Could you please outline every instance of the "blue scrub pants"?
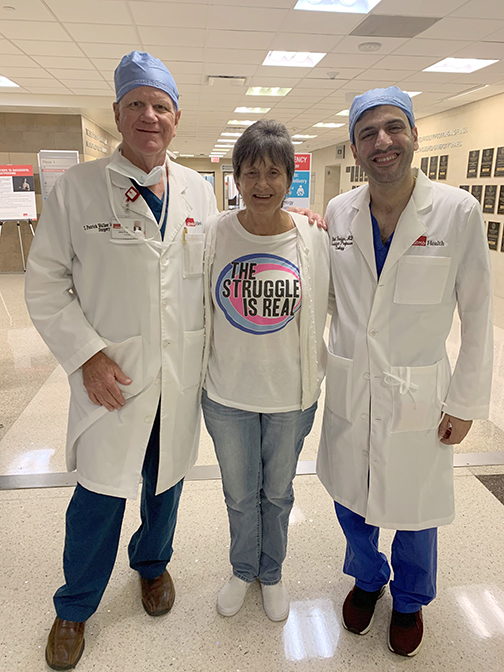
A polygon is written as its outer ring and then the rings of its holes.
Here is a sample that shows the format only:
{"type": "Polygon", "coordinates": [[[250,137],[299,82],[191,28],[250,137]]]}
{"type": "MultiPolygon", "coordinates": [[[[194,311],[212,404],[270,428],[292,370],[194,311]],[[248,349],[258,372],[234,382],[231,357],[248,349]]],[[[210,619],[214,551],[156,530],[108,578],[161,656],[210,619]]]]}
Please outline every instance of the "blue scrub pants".
{"type": "MultiPolygon", "coordinates": [[[[58,617],[64,620],[82,622],[87,620],[96,610],[110,578],[117,554],[126,499],[99,494],[88,490],[78,484],[68,507],[66,515],[66,532],[63,562],[65,583],[54,595],[54,603],[58,617]]],[[[160,413],[158,409],[146,451],[142,472],[143,482],[140,511],[142,524],[132,537],[128,547],[130,566],[146,579],[153,579],[164,572],[173,552],[172,544],[176,525],[178,506],[183,484],[182,480],[164,493],[155,495],[159,461],[159,447],[160,413]]]]}
{"type": "MultiPolygon", "coordinates": [[[[412,613],[429,604],[436,595],[437,557],[437,528],[416,531],[396,531],[392,546],[391,563],[395,578],[390,583],[390,588],[393,599],[393,607],[397,612],[412,613]]],[[[363,590],[371,592],[378,590],[390,580],[391,569],[385,555],[378,550],[379,528],[367,524],[362,516],[335,502],[336,513],[346,538],[347,546],[343,571],[356,579],[356,585],[363,590]]]]}

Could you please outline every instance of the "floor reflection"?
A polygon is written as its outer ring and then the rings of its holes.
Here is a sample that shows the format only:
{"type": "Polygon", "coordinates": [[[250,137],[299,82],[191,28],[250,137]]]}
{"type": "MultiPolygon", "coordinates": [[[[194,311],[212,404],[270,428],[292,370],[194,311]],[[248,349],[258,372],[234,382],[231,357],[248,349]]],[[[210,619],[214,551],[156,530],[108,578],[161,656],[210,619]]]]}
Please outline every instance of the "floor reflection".
{"type": "Polygon", "coordinates": [[[313,600],[291,602],[289,618],[283,630],[283,640],[285,656],[288,661],[298,661],[310,659],[321,659],[333,657],[338,645],[341,630],[341,626],[335,612],[332,600],[325,598],[313,600]]]}
{"type": "Polygon", "coordinates": [[[476,585],[461,587],[456,589],[456,600],[461,611],[468,624],[471,631],[480,639],[486,639],[504,634],[504,592],[495,586],[487,586],[476,585]]]}

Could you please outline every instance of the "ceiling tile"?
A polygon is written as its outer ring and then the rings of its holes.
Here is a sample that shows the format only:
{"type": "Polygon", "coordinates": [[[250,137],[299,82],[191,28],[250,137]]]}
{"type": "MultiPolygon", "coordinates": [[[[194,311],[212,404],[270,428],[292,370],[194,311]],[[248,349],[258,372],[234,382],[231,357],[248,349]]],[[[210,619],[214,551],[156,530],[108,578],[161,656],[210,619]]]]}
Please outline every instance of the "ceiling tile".
{"type": "Polygon", "coordinates": [[[316,34],[346,35],[364,20],[363,14],[353,14],[313,11],[315,12],[294,10],[289,13],[282,24],[281,31],[286,32],[316,34]]]}
{"type": "Polygon", "coordinates": [[[135,49],[140,50],[141,46],[139,42],[135,43],[114,44],[106,43],[82,43],[81,47],[85,54],[90,58],[115,59],[116,66],[122,57],[135,49]]]}
{"type": "Polygon", "coordinates": [[[35,56],[34,59],[37,62],[43,67],[48,69],[65,67],[80,70],[96,70],[91,62],[91,61],[83,56],[79,58],[66,57],[63,61],[61,57],[55,56],[35,56]]]}
{"type": "Polygon", "coordinates": [[[421,34],[424,38],[463,40],[473,41],[482,39],[499,29],[504,27],[504,21],[495,21],[483,19],[449,18],[442,19],[436,24],[421,34]]]}
{"type": "Polygon", "coordinates": [[[480,42],[478,43],[473,43],[453,53],[453,56],[459,58],[478,58],[496,60],[504,59],[504,42],[480,42]]]}
{"type": "Polygon", "coordinates": [[[454,54],[458,50],[468,46],[473,43],[469,41],[463,41],[439,39],[426,39],[420,37],[409,40],[393,51],[394,55],[417,56],[423,56],[434,57],[439,59],[447,57],[454,54]]]}
{"type": "Polygon", "coordinates": [[[65,27],[76,41],[81,42],[89,42],[94,43],[102,41],[107,43],[124,44],[137,42],[138,38],[137,34],[133,26],[128,26],[124,25],[116,26],[112,29],[109,25],[103,25],[88,23],[65,23],[65,27]]]}
{"type": "Polygon", "coordinates": [[[59,69],[53,68],[50,72],[56,79],[63,81],[67,80],[71,82],[72,80],[81,82],[82,81],[104,81],[100,73],[94,70],[84,70],[64,69],[66,68],[59,69]]]}
{"type": "Polygon", "coordinates": [[[0,67],[6,66],[19,67],[36,67],[37,63],[33,59],[26,55],[22,54],[0,54],[0,67]]]}
{"type": "Polygon", "coordinates": [[[82,52],[74,42],[57,42],[29,40],[15,40],[15,44],[21,49],[32,56],[48,56],[71,57],[81,57],[83,56],[82,52]]]}
{"type": "Polygon", "coordinates": [[[249,50],[269,49],[272,39],[272,34],[267,32],[235,30],[208,30],[206,37],[206,46],[212,48],[244,49],[249,50]]]}
{"type": "Polygon", "coordinates": [[[17,67],[9,65],[4,65],[6,66],[1,66],[1,74],[15,80],[16,77],[36,77],[42,79],[53,79],[52,75],[42,68],[40,67],[31,67],[27,68],[21,67],[17,67]]]}
{"type": "Polygon", "coordinates": [[[373,55],[384,55],[393,52],[399,47],[407,42],[407,38],[366,38],[359,36],[346,36],[333,48],[332,53],[342,53],[357,54],[362,53],[359,49],[360,44],[372,41],[381,43],[381,48],[373,55]]]}
{"type": "MultiPolygon", "coordinates": [[[[163,26],[173,28],[181,27],[206,28],[209,8],[206,4],[204,5],[176,3],[163,4],[152,2],[143,2],[134,1],[129,2],[134,20],[138,26],[163,26]]],[[[171,32],[170,35],[164,35],[167,42],[171,41],[171,32]]]]}
{"type": "Polygon", "coordinates": [[[22,53],[20,49],[7,39],[2,38],[0,41],[0,54],[20,54],[22,53]]]}
{"type": "Polygon", "coordinates": [[[0,32],[4,37],[15,40],[18,39],[24,39],[65,41],[71,41],[71,38],[58,23],[32,21],[15,21],[3,20],[0,24],[0,32]]]}
{"type": "Polygon", "coordinates": [[[205,59],[214,62],[226,62],[230,61],[234,63],[239,63],[254,64],[258,65],[262,63],[267,55],[267,50],[239,50],[222,48],[218,49],[214,48],[207,48],[205,51],[205,59]]]}
{"type": "Polygon", "coordinates": [[[204,29],[178,28],[174,31],[170,31],[169,40],[168,39],[166,27],[145,27],[140,26],[138,29],[141,39],[144,44],[165,46],[168,40],[171,46],[204,47],[206,32],[204,29]]]}
{"type": "Polygon", "coordinates": [[[328,68],[337,70],[339,68],[347,68],[350,66],[354,68],[366,68],[371,67],[385,58],[385,54],[366,54],[359,52],[357,53],[330,53],[319,62],[318,67],[328,68]]]}
{"type": "Polygon", "coordinates": [[[415,71],[419,70],[423,70],[438,61],[437,57],[427,56],[388,55],[379,62],[378,67],[382,69],[413,70],[415,71]]]}
{"type": "Polygon", "coordinates": [[[169,69],[172,63],[196,62],[200,63],[204,61],[205,55],[205,51],[203,47],[192,47],[182,46],[174,47],[158,46],[145,44],[145,50],[165,63],[169,69]]]}
{"type": "Polygon", "coordinates": [[[330,35],[326,34],[317,34],[311,35],[307,33],[279,32],[272,39],[269,49],[271,50],[305,52],[327,53],[334,47],[341,38],[341,36],[330,35]]]}
{"type": "Polygon", "coordinates": [[[452,16],[457,17],[463,17],[481,19],[497,19],[504,20],[504,5],[502,0],[471,0],[465,3],[459,8],[452,12],[452,16]]]}
{"type": "Polygon", "coordinates": [[[282,23],[288,14],[288,10],[278,9],[268,9],[267,14],[267,20],[265,20],[265,12],[263,8],[253,7],[222,6],[214,5],[209,8],[208,21],[208,28],[213,29],[233,30],[238,28],[245,27],[249,31],[258,31],[275,32],[280,29],[282,23]]]}
{"type": "Polygon", "coordinates": [[[55,21],[53,16],[44,3],[39,0],[9,0],[8,5],[7,3],[0,5],[0,26],[5,20],[36,21],[55,21]],[[5,6],[14,7],[14,11],[5,9],[5,6]]]}
{"type": "Polygon", "coordinates": [[[449,14],[465,3],[467,0],[421,0],[421,2],[412,2],[408,3],[403,0],[383,0],[372,10],[372,14],[396,15],[426,17],[443,17],[449,14]]]}
{"type": "Polygon", "coordinates": [[[54,13],[59,21],[63,22],[93,24],[131,25],[131,21],[126,2],[119,0],[85,0],[85,2],[78,2],[66,0],[45,0],[46,3],[54,13]]]}

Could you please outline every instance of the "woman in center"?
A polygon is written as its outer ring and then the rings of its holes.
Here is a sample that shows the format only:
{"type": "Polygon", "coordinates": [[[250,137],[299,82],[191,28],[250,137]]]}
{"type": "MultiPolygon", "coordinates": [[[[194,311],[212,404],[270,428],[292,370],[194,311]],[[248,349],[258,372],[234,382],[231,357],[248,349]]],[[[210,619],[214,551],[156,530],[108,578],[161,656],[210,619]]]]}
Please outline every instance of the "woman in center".
{"type": "Polygon", "coordinates": [[[281,581],[282,565],[286,555],[288,522],[294,499],[292,483],[302,445],[312,426],[325,369],[326,351],[323,335],[327,312],[329,277],[329,257],[327,233],[316,226],[310,226],[306,217],[283,210],[282,205],[291,185],[295,169],[294,150],[287,128],[276,120],[261,120],[249,127],[236,142],[233,154],[234,179],[245,206],[243,210],[225,212],[206,223],[205,273],[206,331],[202,403],[206,426],[213,440],[220,468],[230,527],[230,557],[233,575],[218,593],[217,610],[222,616],[234,616],[242,606],[248,586],[256,579],[260,580],[264,610],[272,621],[284,620],[289,614],[289,596],[281,581]]]}

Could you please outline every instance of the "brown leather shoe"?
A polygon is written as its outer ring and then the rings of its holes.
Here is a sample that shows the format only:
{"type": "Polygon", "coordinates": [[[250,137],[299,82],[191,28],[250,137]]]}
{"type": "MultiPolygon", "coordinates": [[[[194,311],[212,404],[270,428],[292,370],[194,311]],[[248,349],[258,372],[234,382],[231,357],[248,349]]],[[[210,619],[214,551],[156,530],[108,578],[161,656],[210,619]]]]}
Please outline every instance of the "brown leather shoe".
{"type": "Polygon", "coordinates": [[[64,620],[56,617],[50,632],[46,649],[46,661],[49,667],[55,670],[69,670],[74,668],[80,659],[85,645],[84,638],[85,622],[76,622],[64,620]]]}
{"type": "Polygon", "coordinates": [[[169,612],[173,605],[175,597],[175,588],[169,572],[166,570],[163,574],[151,580],[140,577],[142,593],[142,603],[146,612],[151,616],[157,617],[165,614],[169,612]]]}

